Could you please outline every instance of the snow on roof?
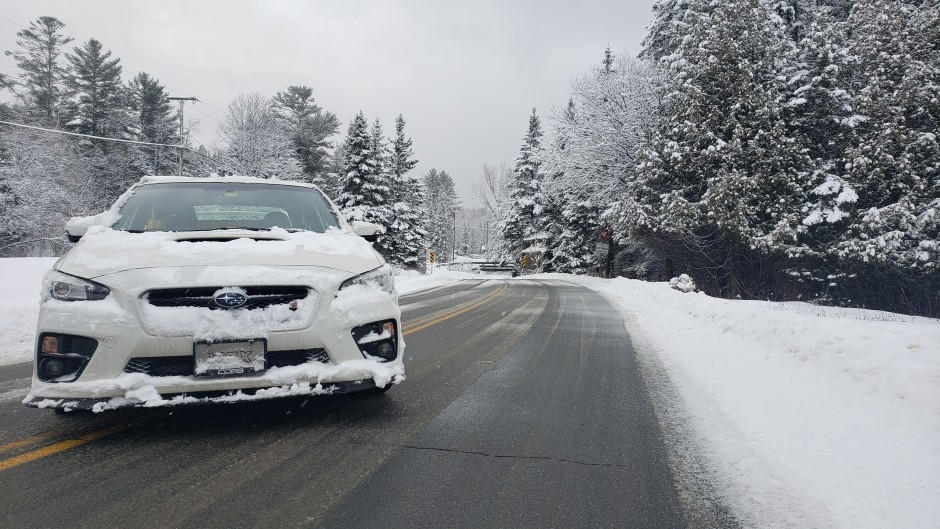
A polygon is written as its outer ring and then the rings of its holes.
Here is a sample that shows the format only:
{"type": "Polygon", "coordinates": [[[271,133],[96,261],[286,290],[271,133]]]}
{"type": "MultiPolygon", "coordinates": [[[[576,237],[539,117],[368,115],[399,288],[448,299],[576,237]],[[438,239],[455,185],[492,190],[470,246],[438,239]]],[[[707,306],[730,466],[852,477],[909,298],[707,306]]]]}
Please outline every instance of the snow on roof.
{"type": "Polygon", "coordinates": [[[159,183],[190,183],[213,182],[246,183],[287,185],[310,188],[316,188],[315,184],[293,180],[283,180],[275,178],[270,179],[245,176],[222,176],[214,174],[206,177],[172,176],[143,176],[139,182],[140,185],[159,183]]]}

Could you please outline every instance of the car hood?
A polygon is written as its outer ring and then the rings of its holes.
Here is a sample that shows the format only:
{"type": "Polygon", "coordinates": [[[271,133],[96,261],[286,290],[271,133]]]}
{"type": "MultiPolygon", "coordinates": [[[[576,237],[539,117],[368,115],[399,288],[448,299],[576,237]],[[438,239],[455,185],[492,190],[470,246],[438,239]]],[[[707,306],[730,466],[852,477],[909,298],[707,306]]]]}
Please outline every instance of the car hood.
{"type": "Polygon", "coordinates": [[[93,227],[71,251],[57,263],[56,270],[88,279],[130,270],[162,268],[221,266],[311,266],[331,269],[350,274],[359,274],[379,267],[382,263],[370,244],[360,237],[345,232],[337,231],[323,234],[308,232],[291,233],[277,228],[262,232],[234,230],[199,232],[166,232],[132,233],[93,227]]]}

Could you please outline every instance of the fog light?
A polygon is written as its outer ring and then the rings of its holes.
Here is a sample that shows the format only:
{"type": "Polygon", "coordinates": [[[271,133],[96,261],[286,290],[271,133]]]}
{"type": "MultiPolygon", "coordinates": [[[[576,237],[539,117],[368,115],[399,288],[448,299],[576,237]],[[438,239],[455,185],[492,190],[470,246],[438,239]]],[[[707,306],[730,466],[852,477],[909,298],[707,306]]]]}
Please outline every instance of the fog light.
{"type": "Polygon", "coordinates": [[[66,365],[64,360],[55,358],[44,358],[41,362],[39,367],[41,375],[45,378],[56,378],[62,376],[65,372],[66,365]]]}
{"type": "Polygon", "coordinates": [[[389,341],[383,341],[378,343],[376,350],[377,355],[385,359],[390,359],[395,357],[394,345],[389,341]]]}
{"type": "Polygon", "coordinates": [[[47,336],[43,338],[42,343],[41,350],[43,353],[56,354],[58,353],[58,341],[56,336],[47,336]]]}

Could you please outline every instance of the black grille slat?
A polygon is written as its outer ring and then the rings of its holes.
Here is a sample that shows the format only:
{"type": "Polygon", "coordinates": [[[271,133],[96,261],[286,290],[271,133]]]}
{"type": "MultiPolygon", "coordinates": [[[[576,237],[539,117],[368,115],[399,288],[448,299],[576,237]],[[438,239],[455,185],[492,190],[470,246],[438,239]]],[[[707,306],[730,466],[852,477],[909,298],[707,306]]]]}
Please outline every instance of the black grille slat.
{"type": "MultiPolygon", "coordinates": [[[[192,355],[186,356],[148,357],[135,357],[130,359],[124,368],[124,372],[131,373],[140,373],[152,376],[194,376],[194,365],[192,355]]],[[[276,367],[283,367],[300,365],[310,362],[325,364],[330,364],[331,360],[325,350],[319,349],[309,349],[278,351],[267,351],[267,368],[276,367]]]]}
{"type": "Polygon", "coordinates": [[[269,368],[274,367],[283,367],[300,365],[310,362],[315,362],[323,364],[327,364],[331,363],[329,356],[324,349],[304,349],[302,350],[272,351],[267,352],[267,365],[269,368]]]}
{"type": "Polygon", "coordinates": [[[125,372],[132,373],[141,373],[152,376],[192,376],[194,372],[193,356],[172,356],[170,357],[138,357],[130,359],[124,369],[125,372]]]}
{"type": "MultiPolygon", "coordinates": [[[[158,307],[204,307],[214,309],[222,309],[214,303],[214,294],[225,287],[199,287],[197,288],[181,288],[152,290],[145,293],[143,297],[150,305],[158,307]]],[[[275,305],[288,304],[293,301],[305,299],[309,294],[309,288],[301,286],[265,286],[261,287],[243,287],[248,299],[247,303],[237,308],[248,309],[261,309],[275,305]]]]}

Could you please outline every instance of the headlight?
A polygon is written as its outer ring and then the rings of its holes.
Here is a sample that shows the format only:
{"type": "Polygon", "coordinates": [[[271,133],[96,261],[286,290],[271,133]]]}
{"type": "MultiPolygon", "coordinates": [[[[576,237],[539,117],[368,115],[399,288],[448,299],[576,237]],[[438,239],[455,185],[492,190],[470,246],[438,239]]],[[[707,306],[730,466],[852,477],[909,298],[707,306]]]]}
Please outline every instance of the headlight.
{"type": "Polygon", "coordinates": [[[93,282],[59,272],[55,271],[50,271],[45,279],[45,286],[42,299],[47,300],[52,298],[63,301],[86,301],[101,300],[105,298],[109,295],[110,291],[107,287],[93,282]]]}
{"type": "Polygon", "coordinates": [[[340,286],[340,290],[353,285],[360,284],[365,285],[370,284],[374,284],[378,286],[386,292],[393,293],[395,288],[391,267],[386,264],[378,268],[347,280],[340,286]]]}

